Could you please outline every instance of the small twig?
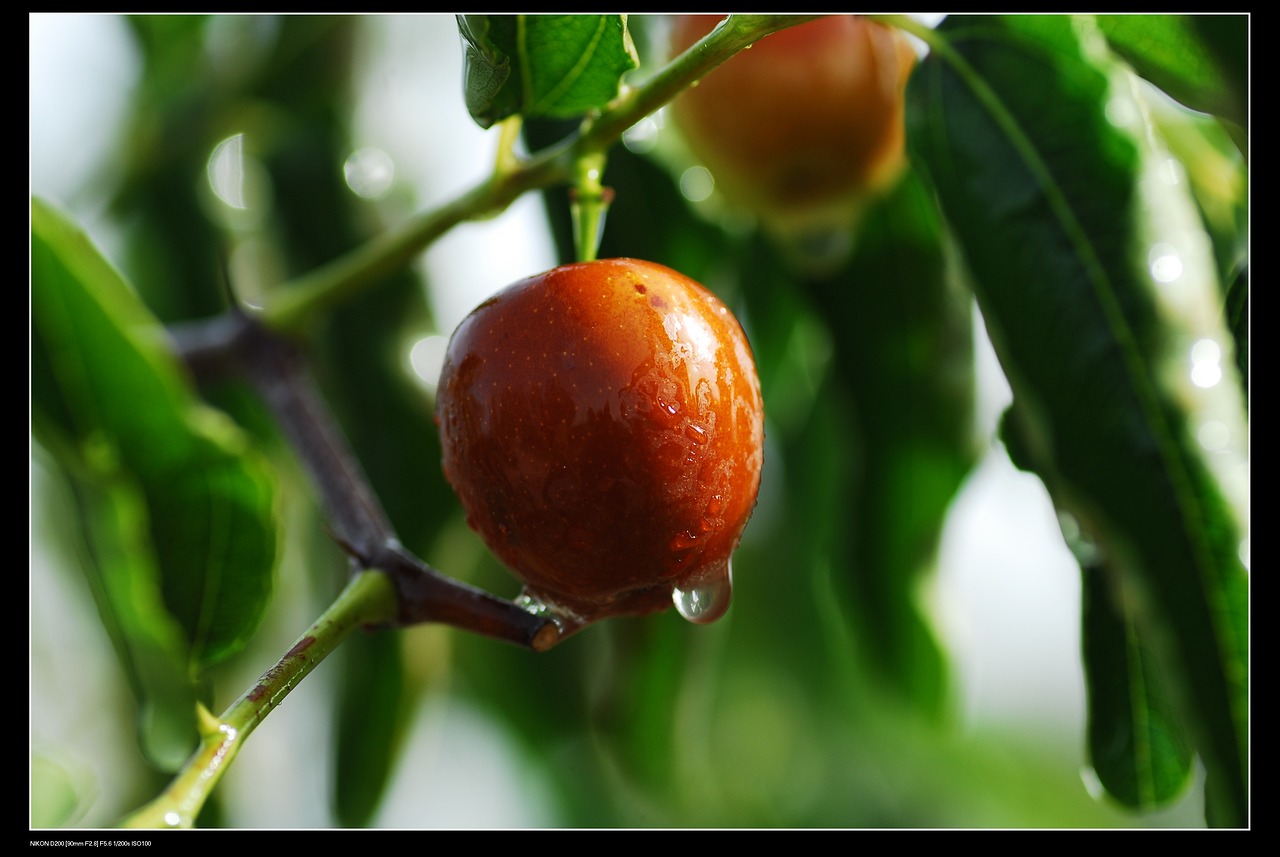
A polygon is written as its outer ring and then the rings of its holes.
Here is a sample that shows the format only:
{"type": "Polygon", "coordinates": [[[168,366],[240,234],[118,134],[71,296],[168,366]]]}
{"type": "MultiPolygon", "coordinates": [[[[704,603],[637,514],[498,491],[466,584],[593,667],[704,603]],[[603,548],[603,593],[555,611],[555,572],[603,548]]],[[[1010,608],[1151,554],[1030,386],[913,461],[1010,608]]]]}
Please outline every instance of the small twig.
{"type": "Polygon", "coordinates": [[[495,639],[500,639],[539,652],[547,650],[578,628],[565,627],[545,616],[535,614],[511,602],[441,574],[395,542],[385,546],[376,565],[396,580],[400,607],[394,625],[406,626],[428,622],[437,622],[464,629],[495,639]]]}
{"type": "Polygon", "coordinates": [[[280,705],[289,692],[295,687],[358,626],[387,621],[395,612],[395,594],[386,575],[368,571],[353,578],[344,591],[325,612],[295,643],[288,652],[217,719],[203,708],[199,720],[201,743],[166,789],[149,803],[124,819],[119,826],[131,828],[189,828],[193,826],[208,797],[247,738],[272,709],[280,705]]]}
{"type": "Polygon", "coordinates": [[[324,517],[334,537],[364,569],[370,567],[381,546],[396,538],[392,525],[316,386],[300,352],[294,344],[267,331],[258,324],[249,323],[247,335],[242,338],[247,375],[274,417],[277,424],[308,472],[324,517]]]}

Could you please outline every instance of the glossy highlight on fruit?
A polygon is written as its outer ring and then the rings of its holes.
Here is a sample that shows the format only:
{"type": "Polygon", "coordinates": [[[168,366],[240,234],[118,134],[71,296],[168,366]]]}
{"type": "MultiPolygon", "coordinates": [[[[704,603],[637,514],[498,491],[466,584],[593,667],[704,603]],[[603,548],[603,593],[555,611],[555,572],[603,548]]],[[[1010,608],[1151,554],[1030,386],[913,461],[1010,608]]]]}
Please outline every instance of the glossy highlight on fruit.
{"type": "Polygon", "coordinates": [[[513,284],[478,306],[452,334],[438,388],[436,412],[442,443],[444,473],[462,502],[470,526],[524,583],[526,596],[584,623],[611,615],[642,614],[676,606],[691,621],[714,622],[729,606],[730,559],[756,502],[763,456],[763,403],[750,347],[737,320],[719,299],[693,280],[663,265],[631,259],[609,259],[561,266],[513,284]]]}
{"type": "MultiPolygon", "coordinates": [[[[917,57],[904,33],[854,15],[830,15],[773,33],[725,61],[676,98],[672,106],[674,120],[695,155],[708,167],[726,199],[775,223],[823,219],[840,213],[891,183],[905,166],[904,89],[917,57]]],[[[680,15],[673,20],[670,47],[673,56],[686,50],[723,20],[723,15],[680,15]]]]}

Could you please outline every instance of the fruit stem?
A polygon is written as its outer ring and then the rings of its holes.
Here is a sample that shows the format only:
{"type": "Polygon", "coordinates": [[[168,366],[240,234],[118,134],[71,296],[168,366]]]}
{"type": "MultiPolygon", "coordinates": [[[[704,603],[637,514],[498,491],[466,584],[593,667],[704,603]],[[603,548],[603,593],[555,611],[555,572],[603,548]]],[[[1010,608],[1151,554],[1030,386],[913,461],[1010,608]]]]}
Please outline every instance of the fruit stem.
{"type": "Polygon", "coordinates": [[[498,123],[499,134],[494,171],[494,175],[504,175],[512,173],[518,170],[520,166],[520,159],[515,150],[523,124],[521,115],[514,115],[498,123]]]}
{"type": "Polygon", "coordinates": [[[613,197],[612,189],[603,186],[602,181],[606,158],[602,150],[581,155],[575,163],[575,183],[570,192],[570,204],[577,261],[588,262],[596,259],[603,232],[607,211],[613,197]]]}
{"type": "Polygon", "coordinates": [[[368,571],[353,578],[339,596],[282,657],[217,719],[202,708],[199,713],[201,739],[197,748],[167,788],[157,797],[122,820],[120,826],[128,828],[191,828],[212,791],[250,734],[287,695],[358,626],[383,623],[395,616],[397,598],[390,578],[379,571],[368,571]]]}

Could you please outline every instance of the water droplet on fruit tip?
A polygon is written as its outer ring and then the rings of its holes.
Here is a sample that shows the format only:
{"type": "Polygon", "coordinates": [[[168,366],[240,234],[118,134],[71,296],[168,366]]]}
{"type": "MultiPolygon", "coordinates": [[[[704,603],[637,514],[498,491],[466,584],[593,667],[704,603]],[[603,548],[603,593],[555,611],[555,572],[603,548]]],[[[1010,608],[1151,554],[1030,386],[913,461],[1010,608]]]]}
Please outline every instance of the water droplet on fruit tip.
{"type": "Polygon", "coordinates": [[[697,624],[710,624],[721,618],[727,611],[730,604],[732,592],[731,573],[728,560],[723,566],[699,577],[698,581],[687,589],[679,586],[674,589],[672,595],[674,604],[681,616],[688,621],[697,624]]]}

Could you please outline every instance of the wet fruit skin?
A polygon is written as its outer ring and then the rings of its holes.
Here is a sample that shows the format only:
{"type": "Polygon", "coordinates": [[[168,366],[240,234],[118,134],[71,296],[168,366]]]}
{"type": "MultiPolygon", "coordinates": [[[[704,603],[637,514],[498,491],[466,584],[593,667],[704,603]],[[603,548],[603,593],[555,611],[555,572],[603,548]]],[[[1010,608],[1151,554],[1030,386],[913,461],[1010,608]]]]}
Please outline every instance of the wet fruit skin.
{"type": "MultiPolygon", "coordinates": [[[[784,220],[837,209],[892,182],[905,166],[904,89],[917,57],[902,32],[853,15],[831,15],[773,33],[716,67],[672,103],[674,119],[692,150],[710,170],[727,199],[766,217],[784,220]]],[[[687,15],[674,18],[670,46],[674,57],[711,31],[724,15],[687,15]]]]}
{"type": "MultiPolygon", "coordinates": [[[[756,502],[763,456],[763,405],[751,351],[738,321],[712,293],[694,281],[660,264],[630,259],[608,259],[562,266],[513,284],[476,308],[452,334],[438,388],[436,414],[441,436],[444,473],[463,504],[469,525],[525,584],[526,593],[588,621],[610,615],[646,613],[671,607],[673,587],[690,590],[728,580],[728,563],[756,502]]],[[[698,620],[713,621],[728,606],[725,600],[698,620]]]]}

